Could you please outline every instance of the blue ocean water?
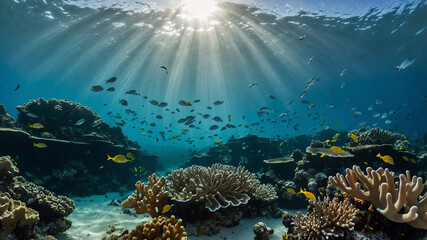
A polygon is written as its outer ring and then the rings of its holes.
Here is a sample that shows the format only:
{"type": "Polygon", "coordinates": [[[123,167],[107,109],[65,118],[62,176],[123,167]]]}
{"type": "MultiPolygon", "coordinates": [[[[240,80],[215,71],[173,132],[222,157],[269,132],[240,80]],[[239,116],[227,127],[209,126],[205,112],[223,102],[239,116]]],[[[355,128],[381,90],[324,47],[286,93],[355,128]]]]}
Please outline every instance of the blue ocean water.
{"type": "Polygon", "coordinates": [[[0,3],[0,101],[15,118],[17,114],[16,106],[40,97],[73,100],[91,108],[112,126],[117,121],[106,113],[121,114],[126,124],[122,128],[124,133],[137,142],[145,149],[167,159],[171,151],[184,155],[193,150],[200,150],[221,140],[253,134],[266,137],[281,138],[305,134],[313,134],[325,128],[349,131],[365,126],[377,127],[403,133],[413,140],[421,138],[427,130],[427,5],[425,1],[326,1],[321,4],[316,1],[255,1],[217,2],[215,11],[199,18],[190,15],[195,11],[187,12],[179,1],[134,2],[96,1],[39,1],[7,0],[0,3]],[[195,128],[190,128],[187,134],[182,134],[185,125],[177,123],[178,119],[196,115],[195,128]],[[102,85],[104,89],[115,86],[115,92],[94,92],[90,90],[93,85],[102,85]],[[416,59],[412,65],[399,71],[394,68],[409,58],[416,59]],[[316,79],[303,98],[298,97],[312,77],[316,79]],[[151,99],[169,103],[167,107],[161,108],[148,103],[151,99]],[[135,120],[124,112],[129,108],[138,114],[135,120]],[[125,91],[135,89],[141,96],[125,95],[125,91]],[[181,100],[189,100],[193,106],[182,106],[177,103],[181,100]],[[114,76],[118,81],[106,85],[106,80],[114,76]],[[127,99],[129,106],[121,106],[119,99],[127,99]],[[161,140],[160,131],[166,131],[166,141],[161,140]],[[227,124],[233,124],[236,128],[220,129],[227,124]],[[214,123],[220,127],[216,130],[209,130],[214,123]],[[206,120],[198,114],[211,114],[206,120]],[[213,105],[216,100],[225,101],[220,105],[213,105]],[[211,120],[216,116],[220,117],[223,122],[211,120]],[[161,65],[168,67],[168,74],[162,69],[161,65]],[[260,114],[261,107],[269,107],[260,114]],[[308,105],[299,101],[308,100],[308,105]],[[20,89],[13,91],[19,83],[20,89]]]}

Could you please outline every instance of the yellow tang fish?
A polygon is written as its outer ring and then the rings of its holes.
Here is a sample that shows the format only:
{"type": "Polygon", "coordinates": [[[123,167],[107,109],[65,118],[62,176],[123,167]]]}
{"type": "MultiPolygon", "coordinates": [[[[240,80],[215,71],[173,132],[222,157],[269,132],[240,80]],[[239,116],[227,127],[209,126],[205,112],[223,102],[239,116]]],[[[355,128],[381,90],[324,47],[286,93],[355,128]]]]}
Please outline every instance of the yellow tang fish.
{"type": "Polygon", "coordinates": [[[320,156],[322,158],[326,155],[324,153],[320,156]]]}
{"type": "Polygon", "coordinates": [[[385,155],[383,156],[379,153],[375,156],[378,157],[383,160],[383,161],[392,165],[394,165],[394,161],[392,157],[388,155],[385,155]]]}
{"type": "Polygon", "coordinates": [[[288,192],[294,195],[296,194],[296,191],[292,188],[287,188],[287,192],[288,192]]]}
{"type": "Polygon", "coordinates": [[[401,157],[404,159],[402,160],[409,161],[409,158],[406,156],[401,157]]]}
{"type": "Polygon", "coordinates": [[[358,139],[356,135],[352,133],[349,133],[348,136],[356,143],[358,143],[358,139]]]}
{"type": "Polygon", "coordinates": [[[222,140],[217,140],[219,141],[215,141],[214,144],[219,144],[223,142],[222,140]]]}
{"type": "Polygon", "coordinates": [[[171,206],[172,205],[167,204],[163,207],[162,212],[163,214],[168,212],[169,210],[170,212],[171,206]]]}
{"type": "Polygon", "coordinates": [[[304,194],[306,198],[313,200],[316,200],[315,195],[312,193],[304,190],[303,192],[302,188],[300,188],[300,192],[298,193],[302,193],[304,194]]]}
{"type": "Polygon", "coordinates": [[[45,148],[48,146],[44,143],[33,143],[33,146],[39,148],[45,148]]]}
{"type": "Polygon", "coordinates": [[[341,135],[338,133],[334,135],[332,139],[336,139],[341,135]]]}
{"type": "Polygon", "coordinates": [[[42,124],[38,123],[33,123],[35,124],[30,124],[29,127],[37,129],[45,128],[44,127],[42,124]]]}
{"type": "Polygon", "coordinates": [[[134,154],[133,154],[130,152],[128,152],[126,156],[127,158],[133,161],[134,159],[135,161],[135,157],[134,154]]]}
{"type": "Polygon", "coordinates": [[[107,153],[107,158],[108,156],[107,160],[112,160],[117,163],[125,163],[130,161],[132,160],[127,159],[126,156],[122,155],[123,154],[117,155],[114,157],[110,157],[107,153]]]}
{"type": "Polygon", "coordinates": [[[339,147],[337,146],[333,146],[329,149],[333,152],[336,153],[344,153],[345,151],[339,147]]]}

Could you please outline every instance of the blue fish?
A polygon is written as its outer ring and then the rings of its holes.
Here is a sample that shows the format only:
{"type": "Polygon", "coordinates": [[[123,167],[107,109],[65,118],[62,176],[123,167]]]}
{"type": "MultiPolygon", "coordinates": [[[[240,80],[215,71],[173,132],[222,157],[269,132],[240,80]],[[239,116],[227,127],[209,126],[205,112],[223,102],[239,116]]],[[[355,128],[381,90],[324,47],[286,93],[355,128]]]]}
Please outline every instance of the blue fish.
{"type": "Polygon", "coordinates": [[[405,60],[398,66],[396,66],[394,67],[398,70],[402,70],[408,67],[413,64],[413,63],[415,60],[416,59],[409,58],[405,60]]]}

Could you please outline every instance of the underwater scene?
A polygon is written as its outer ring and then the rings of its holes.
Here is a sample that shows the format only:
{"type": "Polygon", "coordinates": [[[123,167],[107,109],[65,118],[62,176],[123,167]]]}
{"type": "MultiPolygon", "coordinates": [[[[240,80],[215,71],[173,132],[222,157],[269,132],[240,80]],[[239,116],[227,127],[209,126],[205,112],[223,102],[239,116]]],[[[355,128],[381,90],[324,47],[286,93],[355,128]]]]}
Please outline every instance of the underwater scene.
{"type": "Polygon", "coordinates": [[[95,0],[0,0],[0,240],[257,240],[340,239],[361,240],[376,239],[427,240],[427,0],[417,0],[95,0]]]}

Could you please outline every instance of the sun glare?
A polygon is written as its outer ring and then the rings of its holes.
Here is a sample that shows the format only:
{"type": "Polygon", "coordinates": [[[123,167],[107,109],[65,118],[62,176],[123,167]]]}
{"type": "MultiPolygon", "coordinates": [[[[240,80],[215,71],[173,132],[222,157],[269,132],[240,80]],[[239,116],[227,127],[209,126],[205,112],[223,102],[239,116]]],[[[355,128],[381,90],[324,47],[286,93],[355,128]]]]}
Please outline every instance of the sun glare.
{"type": "Polygon", "coordinates": [[[215,0],[182,0],[181,3],[184,13],[188,15],[189,17],[194,18],[203,19],[208,17],[215,12],[217,7],[216,8],[217,1],[215,0]]]}

